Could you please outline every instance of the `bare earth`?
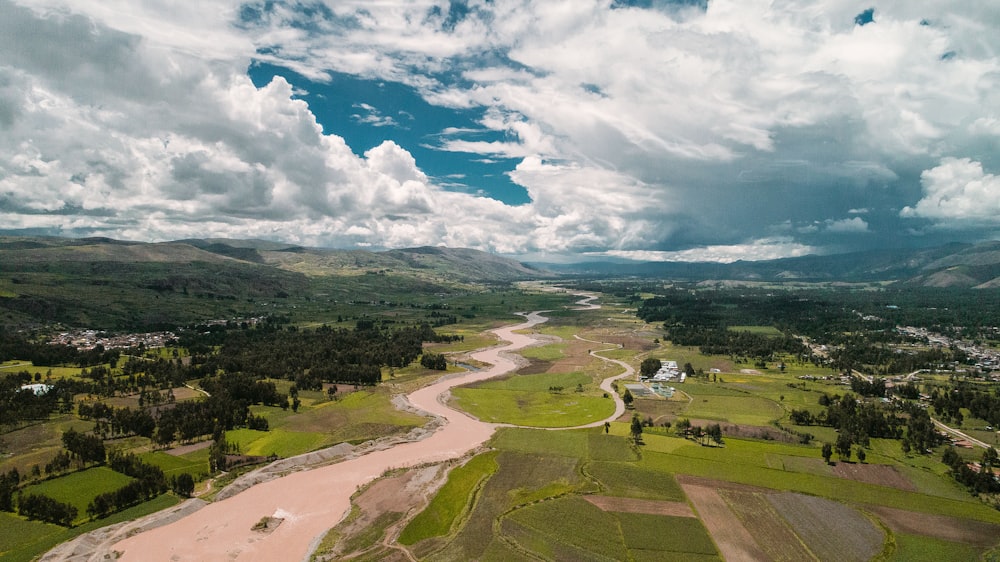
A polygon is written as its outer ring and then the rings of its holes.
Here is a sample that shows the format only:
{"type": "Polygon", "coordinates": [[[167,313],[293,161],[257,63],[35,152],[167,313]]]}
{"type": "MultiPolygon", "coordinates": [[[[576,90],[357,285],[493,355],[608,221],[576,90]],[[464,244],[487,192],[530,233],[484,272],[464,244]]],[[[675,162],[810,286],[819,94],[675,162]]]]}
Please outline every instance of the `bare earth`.
{"type": "Polygon", "coordinates": [[[912,482],[893,467],[888,465],[880,465],[838,462],[832,469],[834,474],[840,477],[872,484],[886,486],[908,491],[917,491],[916,487],[912,482]]]}
{"type": "Polygon", "coordinates": [[[989,548],[997,545],[997,538],[1000,534],[1000,525],[939,515],[921,513],[880,506],[868,506],[867,509],[873,513],[894,532],[922,535],[984,548],[989,548]]]}
{"type": "Polygon", "coordinates": [[[683,482],[678,479],[685,493],[693,505],[703,523],[715,542],[724,560],[731,562],[769,561],[770,559],[759,547],[753,537],[727,505],[717,489],[688,482],[683,482]]]}
{"type": "MultiPolygon", "coordinates": [[[[501,375],[514,369],[517,363],[505,354],[532,344],[534,339],[515,331],[527,329],[546,319],[534,312],[525,323],[495,331],[498,337],[512,343],[475,353],[472,358],[494,366],[486,370],[455,377],[446,377],[434,384],[411,393],[407,398],[412,406],[444,421],[439,430],[419,441],[405,443],[311,470],[296,472],[250,487],[238,494],[211,504],[171,524],[137,534],[110,546],[111,551],[121,553],[122,560],[265,560],[302,560],[312,551],[322,534],[343,518],[350,508],[350,496],[361,486],[373,480],[389,469],[406,467],[456,458],[487,440],[497,426],[478,421],[446,407],[439,398],[452,387],[501,375]],[[280,518],[283,522],[272,532],[264,535],[251,528],[264,517],[280,518]]],[[[107,550],[97,549],[91,559],[102,559],[107,550]]]]}
{"type": "Polygon", "coordinates": [[[664,501],[604,496],[588,495],[583,497],[590,503],[603,511],[609,512],[632,513],[655,515],[687,517],[696,517],[690,506],[685,502],[664,501]]]}

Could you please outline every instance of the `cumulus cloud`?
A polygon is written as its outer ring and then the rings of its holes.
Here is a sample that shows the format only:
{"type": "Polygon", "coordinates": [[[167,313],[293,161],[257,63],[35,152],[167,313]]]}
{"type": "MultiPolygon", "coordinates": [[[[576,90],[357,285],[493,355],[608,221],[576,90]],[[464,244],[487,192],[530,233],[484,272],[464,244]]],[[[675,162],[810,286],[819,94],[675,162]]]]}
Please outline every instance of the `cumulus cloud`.
{"type": "Polygon", "coordinates": [[[828,220],[826,224],[826,231],[832,233],[859,233],[868,232],[869,226],[867,222],[859,217],[836,220],[828,220]]]}
{"type": "Polygon", "coordinates": [[[768,260],[789,257],[798,257],[818,253],[817,248],[795,242],[789,238],[778,237],[755,240],[740,244],[709,246],[676,251],[610,251],[599,254],[609,256],[625,258],[638,261],[701,262],[732,263],[738,261],[751,261],[768,260]]]}
{"type": "Polygon", "coordinates": [[[925,195],[914,207],[906,206],[901,212],[901,216],[927,218],[937,221],[941,226],[959,228],[969,223],[1000,224],[1000,176],[985,172],[981,163],[967,158],[942,158],[940,165],[921,173],[921,184],[925,195]]]}
{"type": "MultiPolygon", "coordinates": [[[[948,1],[885,3],[874,12],[847,0],[760,2],[718,0],[683,10],[660,1],[643,10],[603,0],[563,2],[520,0],[460,3],[440,1],[224,2],[175,9],[168,3],[127,0],[0,0],[0,215],[7,229],[161,240],[197,236],[261,237],[318,245],[380,247],[443,244],[504,252],[599,252],[678,259],[772,258],[813,252],[833,240],[866,238],[914,216],[966,229],[995,224],[1000,196],[996,176],[983,171],[1000,166],[995,147],[1000,99],[1000,16],[988,6],[948,1]],[[407,84],[434,106],[475,113],[478,127],[444,125],[426,144],[442,152],[478,155],[478,161],[517,160],[508,178],[528,191],[530,203],[512,207],[486,195],[469,174],[462,178],[471,194],[446,190],[400,143],[387,140],[359,155],[280,77],[257,89],[246,75],[254,59],[289,68],[320,84],[330,81],[330,71],[407,84]]],[[[378,101],[351,100],[357,121],[389,131],[417,115],[381,113],[378,101]]]]}

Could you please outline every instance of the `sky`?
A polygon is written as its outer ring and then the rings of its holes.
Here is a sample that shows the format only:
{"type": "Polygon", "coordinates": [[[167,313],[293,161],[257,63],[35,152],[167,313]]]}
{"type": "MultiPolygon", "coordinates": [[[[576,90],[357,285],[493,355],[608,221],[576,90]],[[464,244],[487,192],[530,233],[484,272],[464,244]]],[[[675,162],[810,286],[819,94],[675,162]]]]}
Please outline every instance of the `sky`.
{"type": "Polygon", "coordinates": [[[190,238],[268,239],[316,247],[380,249],[426,246],[467,247],[534,261],[616,258],[726,262],[1000,239],[1000,12],[994,0],[853,1],[849,0],[368,0],[171,2],[163,0],[0,0],[0,233],[163,241],[190,238]]]}

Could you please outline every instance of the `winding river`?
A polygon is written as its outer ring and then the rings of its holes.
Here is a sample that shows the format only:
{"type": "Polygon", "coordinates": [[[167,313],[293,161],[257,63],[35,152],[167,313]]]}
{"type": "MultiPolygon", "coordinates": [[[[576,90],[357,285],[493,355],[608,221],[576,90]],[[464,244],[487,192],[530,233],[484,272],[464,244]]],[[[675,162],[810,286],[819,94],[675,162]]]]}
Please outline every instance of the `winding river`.
{"type": "MultiPolygon", "coordinates": [[[[497,377],[515,370],[518,365],[505,354],[536,343],[530,336],[516,333],[548,320],[536,312],[526,315],[526,322],[492,331],[501,339],[510,343],[472,353],[472,358],[493,366],[481,371],[445,377],[406,396],[412,406],[446,420],[442,427],[426,439],[403,443],[334,464],[295,473],[256,485],[234,496],[210,504],[170,524],[139,533],[114,544],[110,549],[121,554],[121,560],[258,560],[265,561],[306,559],[320,537],[350,510],[350,496],[361,486],[382,475],[386,470],[458,458],[489,439],[499,425],[482,422],[445,405],[449,390],[455,386],[497,377]],[[266,516],[283,518],[282,522],[272,533],[264,534],[251,530],[256,523],[266,516]]],[[[585,308],[595,308],[591,298],[579,302],[585,308]]],[[[616,401],[616,418],[623,407],[613,392],[616,401]]],[[[610,389],[610,378],[603,383],[610,389]]]]}

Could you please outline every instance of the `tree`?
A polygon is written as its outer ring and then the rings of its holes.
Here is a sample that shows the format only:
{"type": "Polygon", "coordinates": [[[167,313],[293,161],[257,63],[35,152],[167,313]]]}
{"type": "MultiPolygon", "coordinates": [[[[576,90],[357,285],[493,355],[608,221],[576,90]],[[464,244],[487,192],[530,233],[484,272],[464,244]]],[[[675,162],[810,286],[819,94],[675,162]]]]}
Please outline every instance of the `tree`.
{"type": "Polygon", "coordinates": [[[833,452],[833,447],[828,443],[824,443],[822,449],[822,455],[827,464],[830,464],[830,460],[832,456],[833,452]]]}
{"type": "Polygon", "coordinates": [[[836,444],[836,450],[840,459],[844,461],[850,461],[852,450],[851,446],[853,443],[851,438],[846,433],[841,433],[838,437],[836,444]]]}
{"type": "Polygon", "coordinates": [[[723,443],[722,431],[719,424],[711,424],[707,429],[707,433],[714,443],[718,445],[722,445],[723,443]]]}
{"type": "Polygon", "coordinates": [[[857,453],[856,454],[859,462],[864,463],[866,458],[866,454],[863,448],[859,446],[857,449],[857,453]]]}
{"type": "Polygon", "coordinates": [[[684,364],[683,369],[684,373],[689,377],[694,377],[696,373],[691,363],[688,362],[684,364]]]}
{"type": "Polygon", "coordinates": [[[623,393],[622,399],[626,408],[631,408],[634,401],[634,399],[632,395],[628,389],[626,389],[624,395],[623,393]]]}
{"type": "Polygon", "coordinates": [[[610,427],[610,422],[606,421],[605,421],[604,425],[604,429],[606,434],[609,433],[610,427]]]}
{"type": "Polygon", "coordinates": [[[194,490],[194,479],[190,474],[185,472],[178,475],[171,480],[172,488],[174,492],[183,497],[190,497],[194,490]]]}
{"type": "Polygon", "coordinates": [[[654,358],[646,358],[640,365],[640,376],[647,378],[651,377],[657,373],[662,367],[662,363],[660,359],[654,358]]]}
{"type": "Polygon", "coordinates": [[[633,414],[630,431],[632,437],[634,442],[638,444],[642,443],[642,434],[643,432],[642,423],[638,415],[639,414],[633,414]]]}

